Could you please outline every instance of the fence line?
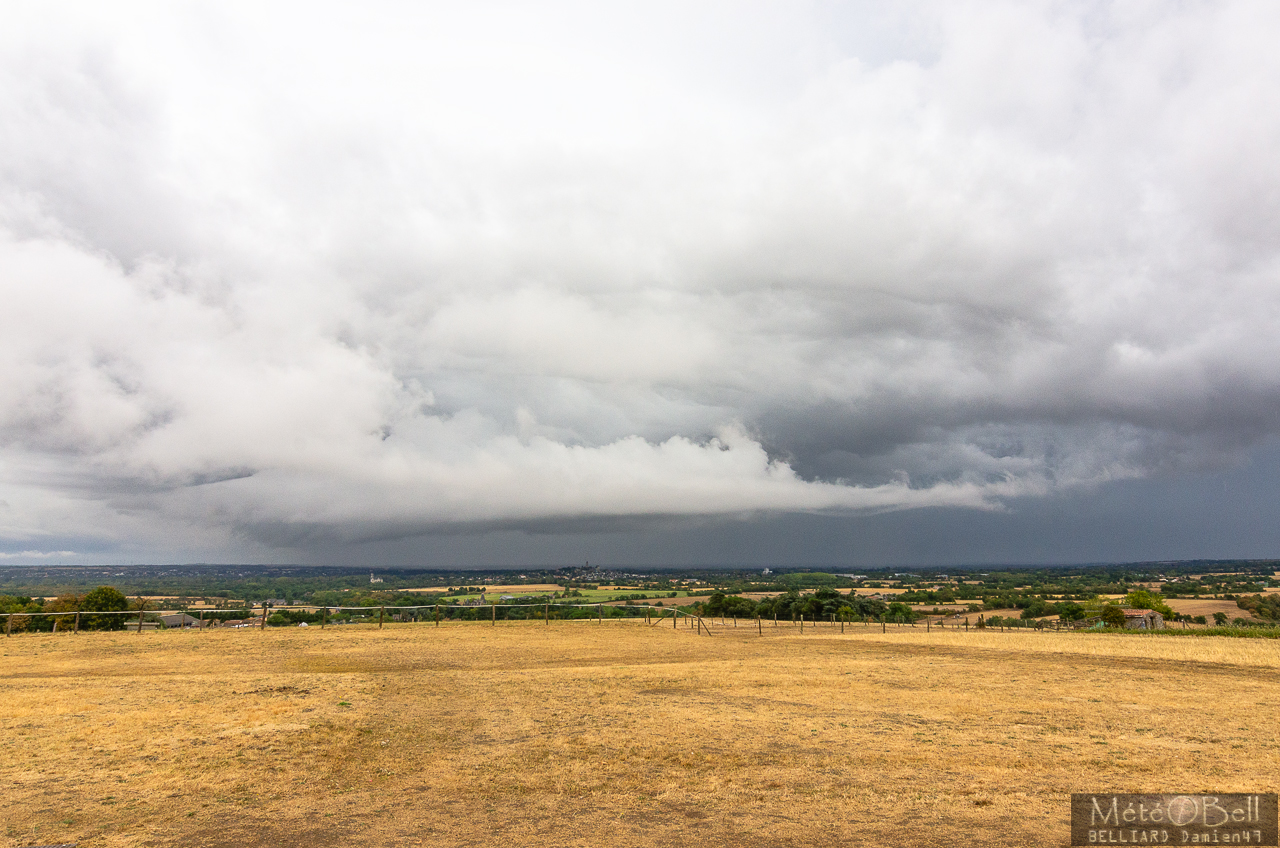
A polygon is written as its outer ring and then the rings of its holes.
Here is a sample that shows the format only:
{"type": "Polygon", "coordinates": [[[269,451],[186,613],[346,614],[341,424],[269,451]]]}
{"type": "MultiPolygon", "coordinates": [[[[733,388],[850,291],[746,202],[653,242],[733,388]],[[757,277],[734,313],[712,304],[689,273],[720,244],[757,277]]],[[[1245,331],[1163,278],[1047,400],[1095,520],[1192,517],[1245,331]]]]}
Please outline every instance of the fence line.
{"type": "MultiPolygon", "coordinates": [[[[417,614],[425,610],[431,611],[431,619],[438,628],[443,611],[445,621],[480,622],[483,611],[488,607],[490,625],[497,626],[498,610],[541,609],[542,615],[503,619],[507,621],[542,621],[549,626],[555,611],[594,610],[597,623],[604,623],[603,603],[544,603],[463,605],[439,604],[396,606],[328,606],[313,604],[266,607],[254,615],[251,607],[244,610],[251,615],[242,619],[222,619],[239,621],[238,627],[253,626],[263,630],[269,623],[269,614],[277,612],[301,612],[321,615],[319,626],[323,628],[332,623],[329,619],[330,613],[357,612],[365,614],[361,623],[371,623],[372,614],[377,611],[379,629],[383,626],[388,611],[395,614],[414,613],[413,623],[422,623],[417,614]]],[[[220,619],[203,619],[204,613],[228,614],[227,610],[144,609],[117,611],[68,611],[0,613],[5,619],[5,636],[11,636],[15,619],[54,620],[52,631],[58,633],[57,618],[74,617],[72,632],[80,633],[82,617],[124,616],[136,620],[137,632],[141,632],[148,616],[153,620],[167,615],[185,615],[197,620],[198,624],[188,625],[185,620],[176,629],[207,629],[220,619]]],[[[739,627],[737,618],[730,616],[708,617],[674,607],[632,603],[625,605],[609,605],[613,611],[609,617],[636,620],[643,616],[646,626],[658,626],[669,620],[675,630],[679,628],[683,616],[685,627],[699,634],[712,635],[712,627],[731,629],[739,627]]],[[[967,617],[963,622],[925,619],[923,628],[927,634],[934,628],[956,631],[981,630],[995,632],[1034,630],[1038,631],[1071,632],[1089,629],[1075,622],[1002,620],[998,623],[970,624],[967,617]]],[[[846,632],[847,627],[867,629],[879,623],[883,634],[889,626],[917,628],[919,622],[862,616],[852,620],[832,614],[830,621],[801,615],[796,619],[779,621],[775,614],[772,624],[775,630],[781,625],[797,629],[801,635],[807,629],[846,632]]],[[[555,616],[559,621],[590,620],[591,616],[555,616]]],[[[764,636],[763,619],[756,615],[757,635],[764,636]]],[[[133,620],[124,623],[126,629],[135,625],[133,620]]]]}
{"type": "MultiPolygon", "coordinates": [[[[544,602],[532,604],[499,604],[465,605],[435,604],[396,606],[328,606],[317,604],[292,605],[281,607],[264,607],[256,614],[251,607],[244,609],[251,615],[241,619],[204,619],[203,614],[207,612],[225,615],[238,610],[204,610],[174,609],[50,611],[19,611],[4,613],[6,636],[11,635],[14,619],[47,620],[56,619],[69,616],[74,616],[74,632],[80,632],[81,617],[120,616],[137,619],[139,633],[148,616],[154,625],[159,617],[174,615],[184,615],[196,620],[199,624],[189,626],[185,621],[175,629],[208,628],[223,620],[243,622],[257,620],[260,628],[269,624],[269,614],[279,612],[297,612],[322,615],[321,628],[328,624],[329,613],[354,612],[366,613],[369,618],[377,610],[379,627],[383,625],[387,611],[395,613],[431,611],[437,627],[443,611],[445,620],[475,621],[488,606],[492,625],[497,623],[499,609],[542,609],[544,615],[505,620],[535,621],[540,619],[549,625],[553,617],[559,620],[589,620],[589,616],[562,617],[553,615],[556,611],[573,610],[595,610],[597,622],[604,623],[603,603],[560,603],[544,602]]],[[[610,618],[638,619],[643,614],[647,624],[654,626],[670,618],[674,627],[678,627],[678,619],[683,616],[691,628],[696,626],[691,620],[700,618],[697,614],[671,607],[637,604],[618,606],[610,604],[611,609],[624,611],[621,616],[611,612],[610,618]]],[[[132,626],[134,622],[129,620],[125,627],[132,626]]]]}

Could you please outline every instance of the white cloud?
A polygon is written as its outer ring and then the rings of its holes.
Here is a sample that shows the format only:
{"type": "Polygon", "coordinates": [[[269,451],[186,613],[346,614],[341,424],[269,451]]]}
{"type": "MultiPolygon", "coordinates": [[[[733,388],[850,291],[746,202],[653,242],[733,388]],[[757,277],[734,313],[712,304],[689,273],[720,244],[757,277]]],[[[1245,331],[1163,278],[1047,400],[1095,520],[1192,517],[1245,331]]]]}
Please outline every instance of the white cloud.
{"type": "Polygon", "coordinates": [[[42,551],[29,550],[25,551],[15,552],[10,553],[0,552],[0,559],[31,559],[40,560],[54,558],[64,559],[76,556],[75,551],[42,551]]]}
{"type": "Polygon", "coordinates": [[[1275,89],[1280,12],[1250,2],[1128,8],[983,3],[835,14],[766,3],[736,14],[684,5],[507,7],[215,5],[179,9],[23,6],[0,41],[0,543],[50,538],[227,556],[463,526],[516,526],[585,518],[1002,505],[1007,499],[1229,459],[1280,427],[1279,254],[1271,234],[1280,206],[1280,110],[1275,89]]]}

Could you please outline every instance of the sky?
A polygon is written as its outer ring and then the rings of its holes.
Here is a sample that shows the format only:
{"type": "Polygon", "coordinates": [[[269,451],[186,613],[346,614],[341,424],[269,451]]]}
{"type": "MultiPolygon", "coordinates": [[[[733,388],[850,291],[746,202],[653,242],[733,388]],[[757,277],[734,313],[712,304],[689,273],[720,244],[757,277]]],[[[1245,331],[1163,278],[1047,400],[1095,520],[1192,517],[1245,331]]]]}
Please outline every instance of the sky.
{"type": "Polygon", "coordinates": [[[874,565],[1083,562],[1280,556],[1280,5],[1268,2],[1016,2],[270,3],[15,2],[0,29],[0,563],[234,562],[444,566],[781,564],[874,565]]]}

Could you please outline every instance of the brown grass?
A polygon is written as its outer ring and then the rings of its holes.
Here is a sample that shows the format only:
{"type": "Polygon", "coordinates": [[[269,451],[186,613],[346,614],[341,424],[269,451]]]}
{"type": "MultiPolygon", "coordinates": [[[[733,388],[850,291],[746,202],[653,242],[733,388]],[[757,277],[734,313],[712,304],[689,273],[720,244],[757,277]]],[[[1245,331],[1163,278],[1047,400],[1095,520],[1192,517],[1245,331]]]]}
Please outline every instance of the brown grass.
{"type": "Polygon", "coordinates": [[[1035,633],[925,632],[919,628],[792,629],[716,628],[712,638],[632,622],[350,627],[237,631],[15,636],[1,641],[0,827],[9,846],[79,841],[82,846],[442,846],[955,845],[979,837],[984,846],[1067,845],[1068,794],[1075,791],[1276,791],[1280,784],[1274,705],[1280,697],[1280,645],[1270,640],[1035,633]]]}

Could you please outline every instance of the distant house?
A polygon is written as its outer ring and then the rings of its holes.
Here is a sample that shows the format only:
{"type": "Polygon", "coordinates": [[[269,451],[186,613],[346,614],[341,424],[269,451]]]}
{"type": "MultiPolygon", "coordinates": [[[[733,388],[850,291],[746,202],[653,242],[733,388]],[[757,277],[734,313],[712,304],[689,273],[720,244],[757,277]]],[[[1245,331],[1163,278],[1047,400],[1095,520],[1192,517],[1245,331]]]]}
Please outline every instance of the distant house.
{"type": "Polygon", "coordinates": [[[1152,610],[1132,609],[1124,609],[1126,629],[1144,629],[1149,630],[1162,629],[1166,627],[1164,618],[1160,613],[1152,610]]]}
{"type": "Polygon", "coordinates": [[[375,577],[373,572],[371,572],[370,577],[370,584],[379,584],[384,582],[383,578],[379,578],[375,577]]]}

